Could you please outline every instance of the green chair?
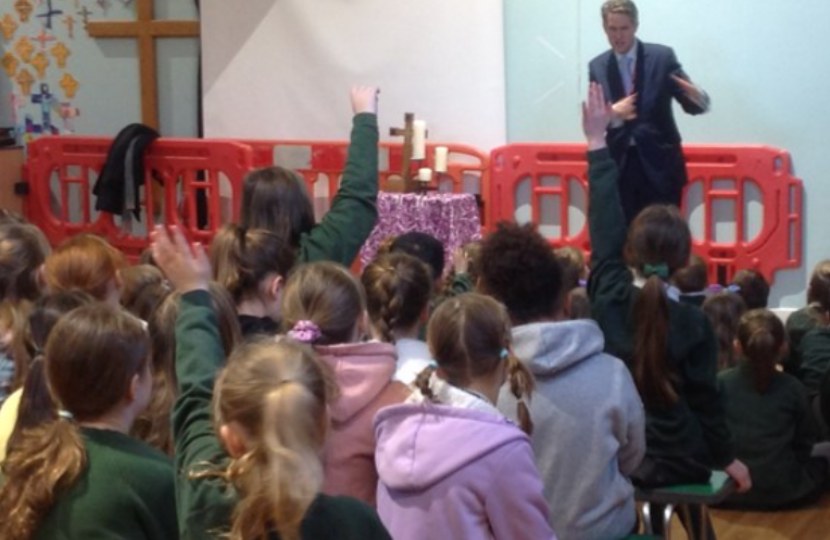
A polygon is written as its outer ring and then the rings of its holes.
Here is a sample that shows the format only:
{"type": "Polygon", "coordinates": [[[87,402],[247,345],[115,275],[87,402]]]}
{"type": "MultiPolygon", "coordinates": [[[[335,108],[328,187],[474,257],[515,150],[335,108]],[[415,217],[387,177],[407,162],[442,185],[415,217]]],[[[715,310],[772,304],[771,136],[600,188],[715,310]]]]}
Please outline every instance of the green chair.
{"type": "MultiPolygon", "coordinates": [[[[701,508],[699,533],[704,536],[708,519],[708,507],[719,503],[735,491],[736,485],[725,471],[713,471],[708,483],[679,485],[650,489],[636,489],[634,498],[640,503],[642,515],[647,534],[652,534],[651,517],[651,504],[665,505],[663,515],[664,532],[662,537],[666,540],[670,540],[670,523],[675,510],[679,508],[680,512],[688,512],[689,505],[696,505],[701,508]]],[[[704,537],[690,540],[705,540],[704,537]]]]}

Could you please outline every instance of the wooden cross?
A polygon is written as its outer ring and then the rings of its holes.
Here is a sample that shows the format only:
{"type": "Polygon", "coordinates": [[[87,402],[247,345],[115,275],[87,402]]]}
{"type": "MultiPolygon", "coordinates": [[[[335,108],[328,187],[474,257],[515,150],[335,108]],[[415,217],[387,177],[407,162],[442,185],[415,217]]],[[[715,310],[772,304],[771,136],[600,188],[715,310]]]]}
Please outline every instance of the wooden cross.
{"type": "Polygon", "coordinates": [[[136,38],[139,43],[139,53],[142,123],[157,130],[159,129],[158,110],[158,91],[157,82],[155,40],[159,38],[173,38],[198,37],[200,33],[199,21],[169,20],[154,20],[154,0],[137,0],[137,21],[127,21],[88,22],[85,27],[92,38],[136,38]]]}
{"type": "Polygon", "coordinates": [[[418,187],[416,184],[418,182],[412,178],[411,169],[411,159],[413,147],[413,133],[414,113],[405,113],[405,126],[402,128],[390,128],[390,136],[404,136],[401,174],[404,185],[404,192],[409,193],[417,191],[418,187]]]}

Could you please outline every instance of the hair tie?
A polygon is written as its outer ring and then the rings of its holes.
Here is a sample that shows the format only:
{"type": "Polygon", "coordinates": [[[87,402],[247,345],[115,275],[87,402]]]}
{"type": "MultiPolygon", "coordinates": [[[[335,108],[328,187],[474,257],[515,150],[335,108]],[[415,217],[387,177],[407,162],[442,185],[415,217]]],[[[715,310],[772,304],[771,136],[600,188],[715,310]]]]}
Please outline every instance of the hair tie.
{"type": "Polygon", "coordinates": [[[286,335],[297,341],[309,344],[312,344],[322,336],[322,333],[318,325],[312,321],[308,320],[299,320],[286,335]]]}
{"type": "Polygon", "coordinates": [[[669,269],[667,263],[659,263],[654,265],[646,264],[643,267],[643,274],[646,279],[653,275],[656,275],[662,279],[666,281],[669,277],[669,269]]]}
{"type": "Polygon", "coordinates": [[[500,353],[500,358],[503,360],[508,358],[509,354],[507,349],[505,348],[503,348],[500,353]]]}
{"type": "Polygon", "coordinates": [[[726,287],[726,291],[736,294],[740,292],[741,288],[738,284],[732,284],[726,287]]]}
{"type": "Polygon", "coordinates": [[[66,410],[62,409],[58,411],[58,415],[59,417],[70,421],[74,420],[74,415],[70,412],[66,410]]]}

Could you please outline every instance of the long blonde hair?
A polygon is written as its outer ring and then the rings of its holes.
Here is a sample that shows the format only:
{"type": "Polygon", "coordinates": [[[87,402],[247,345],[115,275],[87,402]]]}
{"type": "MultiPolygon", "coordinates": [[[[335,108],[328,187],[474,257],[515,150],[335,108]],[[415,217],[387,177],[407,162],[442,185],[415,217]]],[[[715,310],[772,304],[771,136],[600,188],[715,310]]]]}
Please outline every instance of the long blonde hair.
{"type": "Polygon", "coordinates": [[[274,528],[284,540],[299,540],[300,525],[309,507],[320,491],[323,481],[323,466],[319,454],[325,439],[328,425],[326,406],[336,392],[332,374],[309,347],[284,338],[278,341],[263,338],[245,343],[235,349],[217,382],[214,397],[215,418],[218,425],[235,425],[244,432],[247,449],[244,455],[233,460],[224,475],[236,487],[240,498],[235,510],[230,536],[232,540],[263,538],[274,528]]]}

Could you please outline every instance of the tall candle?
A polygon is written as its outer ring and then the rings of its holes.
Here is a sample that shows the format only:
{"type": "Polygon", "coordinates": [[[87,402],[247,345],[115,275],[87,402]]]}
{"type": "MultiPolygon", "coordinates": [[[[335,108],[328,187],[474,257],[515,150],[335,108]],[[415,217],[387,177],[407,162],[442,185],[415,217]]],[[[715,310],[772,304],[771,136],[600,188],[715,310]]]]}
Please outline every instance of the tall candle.
{"type": "Polygon", "coordinates": [[[427,183],[432,180],[432,169],[428,168],[420,168],[418,172],[418,181],[427,183]]]}
{"type": "Polygon", "coordinates": [[[447,173],[448,147],[442,146],[435,147],[434,168],[435,171],[441,173],[447,173]]]}
{"type": "Polygon", "coordinates": [[[425,159],[426,143],[426,122],[422,120],[413,120],[412,154],[411,159],[425,159]]]}

